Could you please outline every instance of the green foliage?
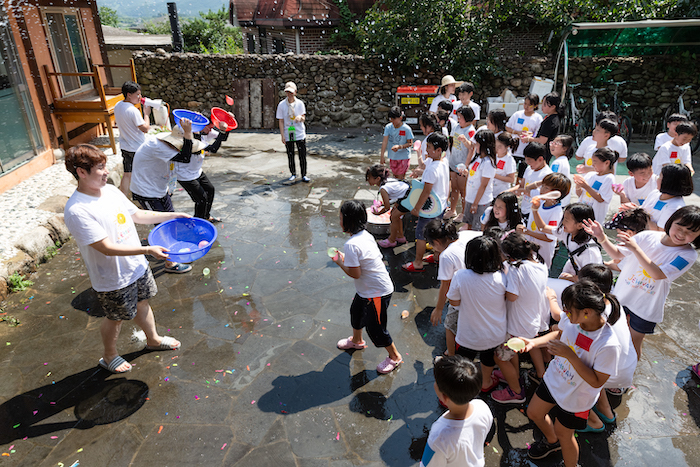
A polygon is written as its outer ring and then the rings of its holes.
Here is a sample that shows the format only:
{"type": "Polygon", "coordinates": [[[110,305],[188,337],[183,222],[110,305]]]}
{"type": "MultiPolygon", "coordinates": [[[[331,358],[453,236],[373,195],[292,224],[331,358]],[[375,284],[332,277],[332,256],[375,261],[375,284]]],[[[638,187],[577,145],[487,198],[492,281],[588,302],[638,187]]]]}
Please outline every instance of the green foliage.
{"type": "Polygon", "coordinates": [[[17,272],[15,272],[10,276],[9,276],[7,281],[11,292],[25,291],[29,287],[33,285],[33,281],[25,280],[24,277],[17,272]]]}
{"type": "Polygon", "coordinates": [[[330,36],[328,43],[337,47],[345,52],[355,53],[359,50],[360,46],[357,36],[358,25],[359,23],[358,18],[350,11],[348,0],[333,0],[338,7],[340,15],[340,23],[335,31],[330,36]]]}
{"type": "Polygon", "coordinates": [[[114,27],[118,27],[119,23],[118,15],[116,10],[112,8],[105,6],[99,6],[99,13],[100,21],[102,25],[114,27]]]}
{"type": "Polygon", "coordinates": [[[143,28],[144,26],[144,32],[148,34],[167,35],[171,34],[171,30],[170,25],[168,21],[164,21],[158,22],[150,21],[144,23],[143,28]]]}
{"type": "Polygon", "coordinates": [[[219,10],[214,12],[210,10],[206,13],[200,13],[200,18],[196,18],[183,22],[182,29],[185,46],[185,51],[190,52],[227,54],[235,54],[243,52],[243,39],[240,29],[229,25],[228,22],[228,12],[225,6],[219,10]]]}
{"type": "Polygon", "coordinates": [[[47,251],[45,256],[45,260],[51,259],[52,258],[58,254],[58,250],[59,250],[61,246],[61,242],[57,240],[54,245],[51,246],[47,248],[47,251]]]}

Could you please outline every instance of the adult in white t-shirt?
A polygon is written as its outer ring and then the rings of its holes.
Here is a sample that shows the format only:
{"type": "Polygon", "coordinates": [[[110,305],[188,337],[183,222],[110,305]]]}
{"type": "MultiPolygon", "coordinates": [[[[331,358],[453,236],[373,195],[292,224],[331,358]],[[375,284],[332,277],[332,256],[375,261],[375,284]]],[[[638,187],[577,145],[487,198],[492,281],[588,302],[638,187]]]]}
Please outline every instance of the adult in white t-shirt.
{"type": "Polygon", "coordinates": [[[303,182],[308,183],[311,181],[307,174],[307,169],[305,133],[305,125],[306,111],[304,102],[296,97],[297,87],[295,83],[290,81],[285,84],[285,93],[287,97],[278,104],[276,112],[282,141],[285,145],[288,158],[288,162],[291,175],[287,181],[296,181],[296,168],[294,154],[294,146],[296,145],[299,155],[300,168],[303,182]]]}
{"type": "Polygon", "coordinates": [[[121,373],[131,370],[131,365],[119,355],[116,345],[122,321],[132,319],[146,333],[147,349],[166,350],[179,348],[181,343],[170,337],[162,337],[157,333],[154,316],[147,300],[156,294],[157,288],[144,254],[149,254],[159,259],[167,258],[167,249],[156,245],[142,246],[134,223],[149,224],[164,222],[179,217],[190,217],[183,213],[147,213],[138,209],[117,188],[107,185],[106,155],[92,145],[77,145],[68,150],[65,160],[67,170],[78,180],[78,187],[66,204],[64,215],[65,223],[78,246],[87,269],[91,283],[105,312],[105,318],[99,326],[105,350],[99,364],[113,373],[121,373]]]}
{"type": "MultiPolygon", "coordinates": [[[[129,192],[130,181],[133,168],[133,160],[135,153],[146,138],[145,134],[150,130],[149,124],[142,116],[136,105],[140,104],[142,98],[140,85],[132,81],[126,81],[122,86],[122,92],[124,99],[116,104],[114,110],[115,120],[119,129],[119,136],[120,148],[122,153],[124,173],[120,185],[120,190],[127,196],[129,192]]],[[[146,106],[144,109],[144,114],[149,115],[150,111],[150,107],[146,106]]]]}

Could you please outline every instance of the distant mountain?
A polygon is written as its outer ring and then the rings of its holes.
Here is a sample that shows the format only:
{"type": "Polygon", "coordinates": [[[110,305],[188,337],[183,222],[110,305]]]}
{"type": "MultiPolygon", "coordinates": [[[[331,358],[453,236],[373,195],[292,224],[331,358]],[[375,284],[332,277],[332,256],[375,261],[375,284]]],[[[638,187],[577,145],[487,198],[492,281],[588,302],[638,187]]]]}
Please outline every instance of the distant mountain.
{"type": "MultiPolygon", "coordinates": [[[[135,18],[150,19],[167,15],[167,5],[168,1],[164,0],[97,0],[98,6],[105,6],[116,10],[119,16],[125,18],[135,18]]],[[[200,12],[220,10],[223,5],[228,9],[229,2],[226,0],[215,0],[179,1],[175,0],[178,10],[179,17],[189,17],[198,16],[200,12]]]]}

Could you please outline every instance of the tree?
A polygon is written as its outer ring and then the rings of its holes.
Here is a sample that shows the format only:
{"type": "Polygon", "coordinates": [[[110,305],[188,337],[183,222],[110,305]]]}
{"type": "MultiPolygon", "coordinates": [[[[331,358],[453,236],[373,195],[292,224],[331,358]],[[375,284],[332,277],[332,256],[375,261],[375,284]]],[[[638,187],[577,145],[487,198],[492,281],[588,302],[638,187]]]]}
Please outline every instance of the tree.
{"type": "Polygon", "coordinates": [[[243,39],[240,29],[232,26],[228,24],[228,12],[224,6],[220,10],[212,12],[210,9],[207,13],[200,13],[200,17],[184,22],[182,29],[185,46],[185,51],[191,52],[210,53],[224,53],[231,54],[242,53],[243,49],[243,39]]]}
{"type": "Polygon", "coordinates": [[[99,6],[98,12],[99,12],[100,21],[102,25],[114,27],[118,27],[119,23],[118,15],[116,10],[106,6],[99,6]]]}

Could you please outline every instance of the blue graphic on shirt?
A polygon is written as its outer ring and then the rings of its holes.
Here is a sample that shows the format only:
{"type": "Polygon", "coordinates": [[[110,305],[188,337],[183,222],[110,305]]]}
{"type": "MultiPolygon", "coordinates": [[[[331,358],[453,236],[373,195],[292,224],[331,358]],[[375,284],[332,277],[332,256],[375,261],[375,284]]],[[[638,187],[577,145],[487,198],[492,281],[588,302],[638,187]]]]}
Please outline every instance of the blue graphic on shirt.
{"type": "Polygon", "coordinates": [[[595,181],[592,186],[593,189],[595,190],[599,190],[601,188],[602,184],[602,182],[600,181],[595,181]]]}
{"type": "Polygon", "coordinates": [[[553,167],[551,168],[553,172],[558,172],[559,166],[559,164],[555,164],[551,166],[553,167]]]}
{"type": "Polygon", "coordinates": [[[421,460],[421,465],[424,466],[428,466],[433,457],[435,453],[430,447],[429,444],[426,443],[422,459],[421,460]]]}
{"type": "Polygon", "coordinates": [[[682,270],[689,265],[689,262],[685,259],[680,256],[677,256],[670,264],[676,268],[680,271],[682,270]]]}
{"type": "Polygon", "coordinates": [[[663,209],[667,203],[662,201],[657,201],[653,208],[654,210],[658,210],[659,211],[663,209]]]}
{"type": "Polygon", "coordinates": [[[518,118],[517,121],[517,123],[521,125],[524,124],[524,118],[518,118]]]}
{"type": "Polygon", "coordinates": [[[643,205],[644,201],[646,200],[644,199],[638,199],[638,202],[639,206],[643,205]]]}

